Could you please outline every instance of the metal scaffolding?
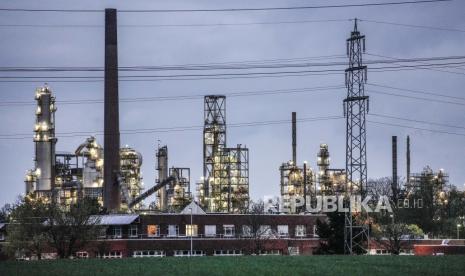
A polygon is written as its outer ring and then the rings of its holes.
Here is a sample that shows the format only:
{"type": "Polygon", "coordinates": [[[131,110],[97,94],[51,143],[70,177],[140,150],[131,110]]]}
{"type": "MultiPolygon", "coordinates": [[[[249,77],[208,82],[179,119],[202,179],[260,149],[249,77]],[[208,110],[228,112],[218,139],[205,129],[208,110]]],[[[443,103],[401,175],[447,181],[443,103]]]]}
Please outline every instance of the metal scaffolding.
{"type": "Polygon", "coordinates": [[[158,177],[155,184],[161,186],[156,192],[156,201],[155,208],[159,211],[175,212],[179,211],[187,205],[192,199],[192,195],[190,189],[190,168],[173,167],[168,169],[168,149],[166,145],[162,147],[158,146],[156,154],[157,161],[157,165],[156,169],[158,173],[158,177]],[[174,179],[166,183],[166,185],[159,185],[169,178],[174,179]]]}
{"type": "Polygon", "coordinates": [[[314,184],[314,175],[311,167],[304,162],[303,167],[297,166],[297,141],[296,112],[292,112],[292,160],[284,163],[279,167],[280,173],[280,190],[283,207],[291,211],[289,213],[298,213],[306,211],[306,205],[307,196],[317,195],[316,186],[313,190],[314,184]],[[293,206],[297,199],[297,197],[304,199],[304,205],[300,207],[293,206]]]}
{"type": "Polygon", "coordinates": [[[319,168],[318,179],[318,190],[319,194],[324,195],[339,195],[345,191],[346,178],[346,174],[344,169],[338,169],[330,168],[330,155],[329,150],[327,144],[320,144],[320,149],[317,156],[317,164],[319,168]]]}
{"type": "MultiPolygon", "coordinates": [[[[219,152],[226,147],[226,97],[219,95],[210,95],[204,97],[204,110],[203,153],[203,174],[205,179],[208,180],[212,177],[214,177],[214,173],[215,157],[219,159],[219,152]]],[[[205,185],[205,195],[210,197],[209,185],[205,185]]]]}
{"type": "Polygon", "coordinates": [[[438,172],[434,172],[429,166],[426,166],[421,173],[413,173],[410,177],[410,181],[406,185],[405,189],[407,197],[416,195],[417,193],[429,195],[431,197],[431,201],[435,204],[444,204],[444,200],[447,200],[446,194],[451,190],[451,186],[449,182],[449,176],[442,168],[438,172]]]}
{"type": "Polygon", "coordinates": [[[183,168],[173,167],[169,169],[169,175],[175,179],[165,186],[166,188],[167,207],[167,211],[173,212],[177,212],[182,210],[192,199],[190,188],[190,168],[183,168]]]}
{"type": "MultiPolygon", "coordinates": [[[[354,28],[350,36],[347,40],[347,54],[349,58],[349,66],[345,71],[346,86],[348,91],[347,98],[343,100],[344,106],[344,114],[346,118],[346,170],[347,174],[346,183],[346,192],[348,196],[355,195],[364,195],[367,189],[367,168],[366,145],[366,117],[369,107],[369,97],[365,95],[364,84],[367,79],[367,67],[363,65],[362,54],[362,50],[365,51],[365,36],[358,31],[357,24],[357,19],[355,19],[354,28]]],[[[369,234],[367,225],[364,222],[364,218],[357,221],[353,221],[352,207],[349,203],[349,212],[345,212],[345,242],[344,246],[346,254],[353,254],[356,246],[358,253],[358,249],[366,250],[369,234]]]]}
{"type": "Polygon", "coordinates": [[[313,178],[314,178],[312,169],[304,163],[304,166],[302,167],[295,165],[294,165],[293,161],[291,161],[284,163],[279,167],[280,173],[280,189],[282,200],[283,207],[287,207],[291,213],[298,213],[306,211],[306,206],[296,207],[292,206],[293,202],[292,197],[301,197],[306,201],[307,196],[311,196],[316,195],[316,190],[311,188],[313,188],[313,178]]]}
{"type": "MultiPolygon", "coordinates": [[[[120,174],[119,185],[121,189],[122,208],[126,209],[128,208],[128,204],[138,197],[143,189],[142,176],[140,170],[142,163],[142,155],[138,152],[131,148],[127,146],[120,149],[120,174]]],[[[133,209],[139,209],[142,205],[138,204],[134,206],[133,205],[133,209]]]]}
{"type": "Polygon", "coordinates": [[[55,156],[55,186],[53,190],[53,195],[56,202],[62,206],[67,207],[76,202],[80,198],[82,197],[81,191],[82,185],[82,167],[79,166],[80,162],[79,157],[72,153],[61,152],[57,152],[55,156]]]}
{"type": "Polygon", "coordinates": [[[239,213],[244,211],[248,208],[249,196],[249,172],[248,163],[249,153],[247,148],[239,145],[235,148],[226,148],[226,100],[225,96],[219,95],[207,95],[204,101],[204,119],[203,146],[204,176],[197,185],[197,195],[200,204],[210,212],[224,212],[239,213]]]}
{"type": "Polygon", "coordinates": [[[211,206],[211,210],[219,212],[239,213],[245,211],[248,206],[249,196],[249,191],[248,187],[249,179],[249,174],[248,162],[249,154],[248,149],[239,145],[235,148],[225,148],[217,153],[215,157],[216,162],[214,163],[213,176],[208,180],[211,188],[211,206]]]}

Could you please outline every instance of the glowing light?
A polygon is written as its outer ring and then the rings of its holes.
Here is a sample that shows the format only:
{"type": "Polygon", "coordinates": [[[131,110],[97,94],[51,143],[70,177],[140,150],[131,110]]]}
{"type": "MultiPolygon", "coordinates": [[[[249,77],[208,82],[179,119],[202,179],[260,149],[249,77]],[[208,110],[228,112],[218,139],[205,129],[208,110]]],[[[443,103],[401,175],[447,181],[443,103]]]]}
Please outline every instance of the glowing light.
{"type": "Polygon", "coordinates": [[[40,126],[40,129],[43,131],[47,131],[49,128],[47,123],[46,122],[42,122],[40,126]]]}

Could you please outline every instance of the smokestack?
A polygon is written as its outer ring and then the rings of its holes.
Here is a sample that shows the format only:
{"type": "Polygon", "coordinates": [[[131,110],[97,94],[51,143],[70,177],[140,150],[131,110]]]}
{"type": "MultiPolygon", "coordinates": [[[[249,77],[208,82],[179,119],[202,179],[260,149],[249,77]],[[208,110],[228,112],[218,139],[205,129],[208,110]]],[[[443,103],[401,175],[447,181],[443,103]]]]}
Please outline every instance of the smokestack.
{"type": "Polygon", "coordinates": [[[392,136],[392,189],[394,196],[397,194],[398,185],[397,166],[397,136],[392,136]]]}
{"type": "Polygon", "coordinates": [[[292,145],[293,161],[293,165],[297,165],[296,154],[296,112],[292,112],[292,145]]]}
{"type": "Polygon", "coordinates": [[[407,167],[407,183],[409,183],[410,179],[410,139],[408,135],[407,138],[407,148],[406,157],[407,161],[406,159],[407,167]]]}
{"type": "Polygon", "coordinates": [[[105,92],[104,115],[104,207],[111,211],[118,211],[120,207],[120,190],[118,176],[120,168],[120,160],[119,151],[120,147],[119,124],[119,109],[118,86],[118,67],[117,44],[117,9],[105,9],[105,55],[104,88],[105,92]]]}

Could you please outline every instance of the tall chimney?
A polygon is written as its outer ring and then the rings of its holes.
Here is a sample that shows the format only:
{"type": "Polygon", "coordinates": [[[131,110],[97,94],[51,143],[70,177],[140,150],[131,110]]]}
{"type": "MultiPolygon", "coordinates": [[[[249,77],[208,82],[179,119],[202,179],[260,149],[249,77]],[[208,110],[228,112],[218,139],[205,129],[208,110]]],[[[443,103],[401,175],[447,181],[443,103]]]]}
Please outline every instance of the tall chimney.
{"type": "Polygon", "coordinates": [[[392,136],[392,191],[395,197],[397,195],[398,185],[397,166],[397,136],[392,136]]]}
{"type": "Polygon", "coordinates": [[[118,178],[120,167],[120,160],[119,151],[120,147],[119,120],[118,76],[117,36],[117,9],[105,9],[105,56],[104,87],[105,92],[104,109],[104,192],[103,196],[104,200],[104,207],[109,211],[118,211],[120,207],[120,192],[118,178]]]}
{"type": "Polygon", "coordinates": [[[293,161],[293,165],[297,165],[296,154],[296,112],[292,112],[292,145],[293,161]]]}
{"type": "Polygon", "coordinates": [[[407,138],[407,148],[406,157],[407,161],[406,159],[407,169],[407,183],[409,183],[410,179],[410,139],[408,135],[407,138]]]}

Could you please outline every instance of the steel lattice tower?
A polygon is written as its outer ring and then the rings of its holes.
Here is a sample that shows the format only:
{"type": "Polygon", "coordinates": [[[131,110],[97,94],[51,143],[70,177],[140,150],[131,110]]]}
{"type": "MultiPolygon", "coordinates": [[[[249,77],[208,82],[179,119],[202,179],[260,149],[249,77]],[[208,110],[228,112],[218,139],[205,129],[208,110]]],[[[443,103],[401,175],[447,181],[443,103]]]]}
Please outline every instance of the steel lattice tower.
{"type": "MultiPolygon", "coordinates": [[[[349,58],[349,67],[345,70],[345,74],[347,91],[347,98],[343,100],[344,106],[344,114],[346,118],[346,195],[362,195],[366,194],[367,174],[366,137],[366,115],[368,111],[368,96],[365,95],[364,89],[364,85],[367,75],[367,67],[363,65],[362,52],[365,51],[365,36],[360,34],[357,28],[357,19],[355,19],[354,29],[347,41],[347,54],[349,58]]],[[[353,254],[356,247],[362,247],[361,241],[368,236],[368,228],[364,225],[358,225],[353,221],[352,210],[353,206],[349,206],[349,212],[345,212],[345,241],[344,248],[346,254],[353,254]]]]}
{"type": "Polygon", "coordinates": [[[204,128],[203,135],[204,133],[203,142],[203,174],[206,182],[205,187],[205,195],[209,196],[211,192],[208,186],[210,179],[215,176],[215,156],[217,159],[219,154],[226,146],[226,97],[222,95],[207,95],[204,99],[204,128]]]}

